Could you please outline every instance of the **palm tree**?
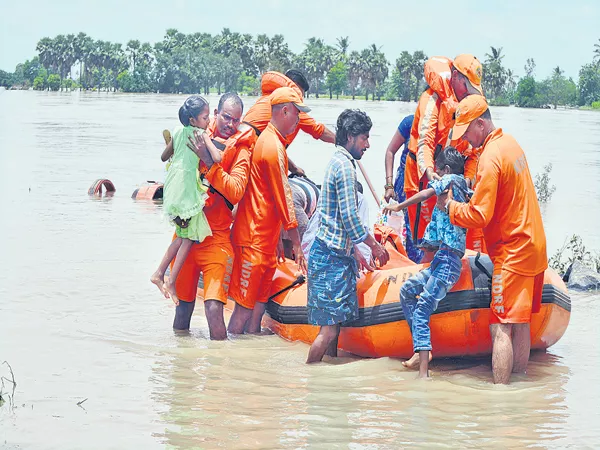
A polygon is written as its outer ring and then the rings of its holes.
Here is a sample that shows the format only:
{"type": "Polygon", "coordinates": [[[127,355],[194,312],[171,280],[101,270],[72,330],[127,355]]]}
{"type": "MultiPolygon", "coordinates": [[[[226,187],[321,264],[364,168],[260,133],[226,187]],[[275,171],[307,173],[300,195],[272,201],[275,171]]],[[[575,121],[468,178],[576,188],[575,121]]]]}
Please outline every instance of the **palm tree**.
{"type": "Polygon", "coordinates": [[[485,85],[484,89],[486,93],[489,93],[491,99],[502,95],[505,88],[506,78],[506,70],[502,65],[502,61],[504,57],[502,54],[502,47],[496,48],[492,46],[491,49],[491,53],[485,53],[486,58],[484,66],[484,75],[483,79],[485,85]]]}
{"type": "Polygon", "coordinates": [[[141,45],[139,40],[132,40],[128,41],[126,46],[126,50],[129,54],[130,61],[132,66],[132,74],[135,74],[136,63],[141,45]]]}
{"type": "Polygon", "coordinates": [[[347,54],[350,42],[348,36],[344,37],[341,37],[337,38],[336,48],[336,56],[338,60],[345,61],[347,58],[347,54]]]}
{"type": "Polygon", "coordinates": [[[356,99],[355,98],[355,91],[360,81],[361,76],[362,72],[361,67],[361,59],[360,55],[358,51],[352,51],[349,56],[348,61],[348,80],[352,95],[352,100],[356,99]]]}
{"type": "Polygon", "coordinates": [[[594,44],[594,56],[593,61],[598,65],[600,65],[600,40],[599,38],[599,42],[594,44]]]}
{"type": "Polygon", "coordinates": [[[311,82],[315,87],[314,91],[317,98],[319,98],[319,87],[325,75],[333,65],[334,53],[333,47],[325,45],[322,39],[311,37],[305,45],[305,48],[302,53],[302,57],[304,62],[307,76],[311,82]]]}
{"type": "Polygon", "coordinates": [[[270,44],[268,36],[265,34],[259,34],[256,38],[253,48],[253,61],[258,73],[259,78],[266,71],[269,64],[269,44],[270,44]]]}
{"type": "Polygon", "coordinates": [[[292,53],[289,49],[288,45],[285,41],[284,35],[279,34],[275,34],[269,41],[268,47],[269,51],[269,70],[274,70],[283,71],[290,66],[292,53]]]}
{"type": "Polygon", "coordinates": [[[44,37],[38,42],[36,46],[36,50],[39,54],[39,58],[42,65],[48,70],[56,68],[56,56],[54,44],[54,40],[48,37],[44,37]]]}
{"type": "Polygon", "coordinates": [[[428,58],[427,57],[424,52],[419,50],[414,52],[412,56],[412,73],[416,81],[415,82],[413,94],[414,94],[414,101],[418,101],[420,94],[420,85],[424,77],[424,65],[428,58]]]}
{"type": "Polygon", "coordinates": [[[403,51],[400,56],[396,60],[396,68],[401,77],[403,81],[403,86],[400,86],[400,99],[403,101],[409,101],[411,97],[413,81],[413,62],[411,54],[407,51],[403,51]]]}

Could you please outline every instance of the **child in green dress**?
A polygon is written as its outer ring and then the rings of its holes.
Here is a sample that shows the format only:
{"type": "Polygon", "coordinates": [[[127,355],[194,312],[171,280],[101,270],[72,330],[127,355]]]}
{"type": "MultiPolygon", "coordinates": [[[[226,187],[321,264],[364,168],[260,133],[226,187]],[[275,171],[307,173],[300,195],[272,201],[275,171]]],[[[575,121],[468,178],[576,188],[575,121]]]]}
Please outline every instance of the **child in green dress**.
{"type": "Polygon", "coordinates": [[[193,243],[202,241],[208,236],[212,235],[209,224],[203,211],[208,188],[200,177],[198,171],[200,158],[210,157],[216,163],[221,162],[221,153],[212,142],[205,130],[209,123],[209,104],[203,97],[195,95],[187,99],[179,111],[179,119],[183,126],[175,131],[172,142],[174,152],[171,164],[164,184],[163,209],[176,225],[176,238],[172,241],[157,270],[150,279],[168,299],[170,296],[175,304],[179,303],[175,288],[175,281],[193,243]],[[197,153],[188,147],[188,143],[197,136],[205,144],[204,153],[197,153]],[[174,258],[175,260],[168,282],[163,280],[167,268],[174,258]]]}

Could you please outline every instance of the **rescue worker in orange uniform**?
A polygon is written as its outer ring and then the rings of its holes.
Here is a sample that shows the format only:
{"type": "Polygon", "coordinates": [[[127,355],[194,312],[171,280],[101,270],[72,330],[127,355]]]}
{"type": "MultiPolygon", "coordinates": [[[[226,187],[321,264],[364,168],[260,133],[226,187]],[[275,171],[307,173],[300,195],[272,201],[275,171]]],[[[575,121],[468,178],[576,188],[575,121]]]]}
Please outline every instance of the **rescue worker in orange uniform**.
{"type": "Polygon", "coordinates": [[[532,313],[539,312],[545,271],[548,266],[544,228],[535,189],[524,152],[514,138],[494,126],[485,97],[477,95],[471,95],[464,98],[458,105],[453,135],[455,139],[461,138],[469,142],[473,147],[482,149],[478,166],[474,194],[469,203],[463,204],[454,201],[446,194],[438,196],[438,206],[448,212],[452,223],[465,228],[482,228],[490,257],[494,265],[490,311],[490,330],[492,338],[492,368],[494,383],[509,384],[511,372],[522,372],[526,370],[530,349],[530,323],[532,313]]]}
{"type": "MultiPolygon", "coordinates": [[[[210,160],[202,158],[201,166],[211,186],[204,209],[212,234],[203,241],[193,245],[176,280],[176,293],[180,301],[177,307],[173,328],[179,330],[188,330],[194,308],[199,277],[202,272],[204,283],[204,306],[211,339],[221,340],[228,338],[222,308],[227,301],[227,293],[230,282],[234,254],[230,238],[233,206],[240,201],[246,189],[249,173],[251,154],[255,141],[255,134],[249,126],[240,125],[243,109],[242,100],[236,94],[228,93],[221,97],[213,120],[206,131],[218,142],[222,142],[224,146],[221,163],[214,163],[210,160]]],[[[198,140],[195,145],[200,146],[202,141],[198,140]]]]}
{"type": "MultiPolygon", "coordinates": [[[[482,72],[482,65],[476,57],[470,54],[461,54],[454,59],[451,66],[451,76],[450,83],[455,99],[459,102],[469,95],[483,95],[483,90],[481,86],[482,72]]],[[[464,140],[453,138],[451,130],[447,144],[455,147],[466,157],[465,166],[465,177],[470,186],[474,185],[476,174],[479,155],[479,149],[474,148],[464,140]]],[[[483,230],[479,229],[467,229],[466,244],[467,248],[479,252],[487,253],[485,242],[483,235],[483,230]]],[[[454,113],[458,103],[453,103],[449,112],[452,116],[452,125],[454,125],[454,113]]]]}
{"type": "Polygon", "coordinates": [[[282,225],[292,242],[297,265],[306,273],[306,265],[297,226],[291,189],[288,182],[288,161],[286,151],[286,136],[290,135],[297,128],[300,113],[310,111],[296,91],[289,87],[282,87],[274,90],[270,97],[272,112],[270,122],[258,138],[253,153],[247,189],[239,205],[232,233],[235,257],[229,295],[236,303],[227,331],[233,334],[252,333],[260,333],[262,316],[264,313],[277,263],[277,246],[282,225]]]}
{"type": "MultiPolygon", "coordinates": [[[[253,127],[258,135],[265,130],[271,119],[271,111],[270,96],[273,91],[280,87],[289,87],[295,90],[302,99],[305,93],[309,90],[310,86],[303,74],[299,70],[290,69],[284,74],[273,71],[267,72],[262,76],[261,83],[262,96],[256,102],[248,111],[244,117],[243,121],[253,127]]],[[[285,136],[285,145],[289,146],[301,130],[315,138],[328,143],[335,143],[335,133],[327,128],[324,124],[316,122],[312,117],[301,111],[299,122],[295,129],[285,136]]],[[[291,173],[302,176],[305,175],[304,171],[290,160],[288,158],[289,169],[291,173]]]]}

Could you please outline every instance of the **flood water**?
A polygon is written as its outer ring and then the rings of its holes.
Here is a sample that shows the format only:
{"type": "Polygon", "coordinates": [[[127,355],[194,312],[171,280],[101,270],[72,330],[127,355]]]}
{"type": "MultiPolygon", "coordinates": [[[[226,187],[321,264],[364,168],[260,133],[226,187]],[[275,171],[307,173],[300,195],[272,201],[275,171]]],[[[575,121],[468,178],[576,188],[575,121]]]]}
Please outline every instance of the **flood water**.
{"type": "MultiPolygon", "coordinates": [[[[185,96],[0,91],[0,189],[3,201],[0,228],[0,361],[10,362],[17,384],[13,405],[0,406],[0,447],[23,449],[244,448],[256,449],[325,448],[372,449],[474,447],[595,448],[600,444],[600,294],[572,294],[571,324],[562,339],[546,353],[533,354],[527,376],[515,377],[511,386],[492,385],[489,359],[433,361],[433,382],[420,382],[396,360],[387,358],[306,367],[307,345],[285,341],[276,336],[235,338],[225,342],[210,342],[202,308],[196,308],[190,336],[175,336],[171,328],[174,306],[163,298],[148,280],[170,240],[171,226],[162,218],[159,205],[131,200],[132,191],[147,180],[163,180],[164,167],[159,158],[163,147],[161,131],[177,124],[177,111],[185,96]],[[114,198],[88,199],[87,189],[96,178],[112,179],[117,189],[114,198]]],[[[491,110],[496,123],[515,136],[525,150],[533,175],[552,161],[551,180],[558,190],[543,211],[550,255],[572,234],[580,234],[588,247],[600,250],[599,213],[600,197],[600,113],[498,108],[491,110]]],[[[362,159],[374,184],[383,194],[385,148],[401,118],[414,111],[415,103],[310,100],[314,117],[332,127],[343,108],[362,108],[372,117],[371,147],[362,159]]],[[[319,183],[332,148],[300,133],[288,154],[319,183]]],[[[10,378],[7,365],[1,365],[0,375],[10,378]]],[[[245,97],[246,109],[255,100],[245,97]]],[[[211,107],[219,98],[210,96],[211,107]]]]}

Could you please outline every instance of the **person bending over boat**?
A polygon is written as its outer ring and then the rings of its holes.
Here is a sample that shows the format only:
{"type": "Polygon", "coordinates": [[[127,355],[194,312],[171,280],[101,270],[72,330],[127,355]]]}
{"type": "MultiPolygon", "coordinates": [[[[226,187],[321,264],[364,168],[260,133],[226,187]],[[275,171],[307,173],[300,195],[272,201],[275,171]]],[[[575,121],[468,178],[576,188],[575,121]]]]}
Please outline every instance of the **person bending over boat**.
{"type": "Polygon", "coordinates": [[[369,133],[373,123],[363,111],[347,109],[338,117],[336,131],[336,150],[326,169],[318,210],[320,217],[319,229],[309,254],[308,273],[308,320],[310,324],[321,326],[320,331],[310,348],[306,363],[320,362],[324,355],[337,356],[337,345],[341,323],[358,318],[358,300],[356,286],[356,280],[359,274],[357,265],[355,245],[363,242],[369,246],[373,256],[382,267],[390,259],[386,249],[378,243],[361,221],[357,211],[356,178],[355,160],[360,160],[369,146],[369,133]]]}
{"type": "MultiPolygon", "coordinates": [[[[413,368],[419,365],[419,378],[429,377],[428,367],[432,349],[429,322],[432,314],[449,291],[459,279],[462,267],[461,259],[465,253],[466,229],[451,224],[448,214],[436,208],[432,215],[431,222],[427,225],[421,245],[428,251],[435,251],[435,255],[429,267],[410,277],[401,288],[400,295],[401,306],[412,336],[415,354],[407,361],[403,363],[406,367],[413,368]]],[[[430,181],[427,189],[423,190],[401,203],[384,207],[384,212],[400,211],[411,205],[422,202],[451,189],[457,201],[466,202],[470,194],[464,175],[464,158],[454,147],[448,147],[436,156],[435,169],[440,179],[430,181]]]]}
{"type": "MultiPolygon", "coordinates": [[[[227,295],[233,263],[233,250],[230,237],[233,218],[232,212],[234,205],[240,201],[247,185],[251,155],[255,140],[255,134],[249,126],[240,125],[243,109],[243,103],[239,96],[233,93],[226,93],[221,97],[213,119],[207,130],[212,139],[223,144],[222,161],[216,164],[209,160],[204,160],[206,172],[205,177],[211,184],[204,210],[213,235],[193,245],[181,269],[175,285],[176,293],[180,301],[176,311],[173,328],[177,330],[188,330],[195,305],[199,278],[203,273],[204,293],[204,307],[211,339],[222,340],[227,338],[223,312],[224,305],[227,301],[227,295]]],[[[197,140],[195,146],[201,148],[202,142],[197,140]]]]}
{"type": "Polygon", "coordinates": [[[545,234],[538,201],[525,154],[514,138],[494,126],[486,100],[483,96],[471,95],[462,100],[457,107],[453,136],[467,141],[475,148],[482,148],[478,166],[474,193],[468,205],[453,201],[450,194],[439,195],[437,205],[448,212],[452,223],[465,228],[483,228],[488,252],[494,266],[492,281],[492,298],[490,308],[490,329],[492,340],[492,370],[494,383],[509,384],[511,372],[525,372],[530,354],[530,330],[531,314],[540,311],[545,270],[548,266],[545,234]]]}
{"type": "MultiPolygon", "coordinates": [[[[303,74],[300,70],[290,69],[284,74],[274,71],[267,72],[262,76],[261,83],[262,96],[256,102],[248,111],[244,117],[243,121],[253,127],[258,135],[265,130],[271,119],[271,113],[270,94],[276,89],[280,87],[289,87],[295,90],[302,99],[310,87],[309,83],[303,74]]],[[[323,124],[317,122],[305,112],[301,112],[298,123],[294,129],[284,136],[285,140],[285,146],[288,147],[294,140],[300,130],[310,135],[314,138],[329,143],[335,143],[335,134],[323,124]]],[[[301,176],[305,175],[305,171],[292,162],[292,160],[288,159],[289,171],[293,174],[301,176]]]]}
{"type": "Polygon", "coordinates": [[[235,249],[235,258],[231,284],[229,294],[236,304],[228,326],[228,331],[233,334],[256,333],[261,332],[261,324],[277,263],[277,248],[282,225],[292,241],[296,263],[305,274],[306,265],[298,231],[291,191],[288,180],[288,163],[284,136],[289,135],[297,127],[300,112],[310,111],[296,91],[288,87],[281,87],[272,92],[270,100],[272,111],[270,123],[258,138],[253,153],[247,189],[239,205],[232,231],[232,236],[235,249]]]}

